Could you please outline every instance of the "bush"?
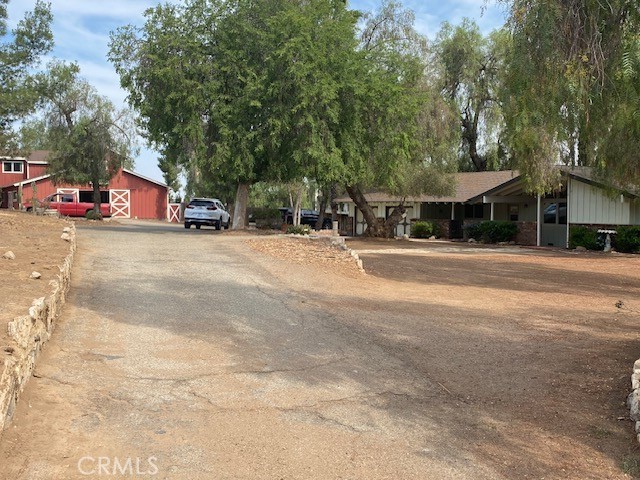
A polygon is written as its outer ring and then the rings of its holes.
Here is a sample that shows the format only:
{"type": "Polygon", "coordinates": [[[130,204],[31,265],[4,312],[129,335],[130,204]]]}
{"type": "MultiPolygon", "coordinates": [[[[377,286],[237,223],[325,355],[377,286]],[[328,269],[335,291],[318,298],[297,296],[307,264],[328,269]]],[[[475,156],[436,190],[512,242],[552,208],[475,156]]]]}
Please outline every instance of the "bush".
{"type": "Polygon", "coordinates": [[[411,227],[411,236],[415,238],[428,238],[434,235],[438,235],[437,229],[437,225],[431,222],[423,221],[419,221],[414,223],[411,227]]]}
{"type": "Polygon", "coordinates": [[[296,226],[290,225],[287,228],[286,233],[289,234],[307,235],[310,233],[311,229],[309,225],[300,225],[296,226]]]}
{"type": "Polygon", "coordinates": [[[85,215],[86,219],[91,220],[102,220],[103,218],[101,213],[97,213],[93,210],[88,210],[85,215]]]}
{"type": "Polygon", "coordinates": [[[636,253],[640,252],[640,226],[620,226],[616,228],[617,233],[615,236],[615,247],[617,251],[628,253],[636,253]]]}
{"type": "Polygon", "coordinates": [[[483,221],[483,222],[465,227],[469,238],[473,238],[488,243],[508,242],[514,239],[518,231],[517,224],[509,221],[483,221]]]}
{"type": "Polygon", "coordinates": [[[463,228],[466,233],[468,238],[472,238],[476,240],[480,240],[481,236],[480,226],[480,222],[475,224],[465,225],[463,228]]]}
{"type": "Polygon", "coordinates": [[[569,241],[569,248],[574,249],[579,246],[581,246],[589,250],[598,250],[599,249],[598,235],[596,231],[585,226],[570,226],[569,241]]]}

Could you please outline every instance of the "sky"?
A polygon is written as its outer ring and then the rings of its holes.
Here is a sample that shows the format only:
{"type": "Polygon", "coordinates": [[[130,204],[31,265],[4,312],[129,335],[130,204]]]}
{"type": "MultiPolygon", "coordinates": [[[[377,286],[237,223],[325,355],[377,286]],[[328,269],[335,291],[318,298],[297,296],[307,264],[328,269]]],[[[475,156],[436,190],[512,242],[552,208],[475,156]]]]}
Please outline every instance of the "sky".
{"type": "MultiPolygon", "coordinates": [[[[125,106],[126,92],[120,88],[119,77],[107,59],[109,35],[119,27],[130,24],[141,26],[144,21],[143,13],[146,9],[161,3],[156,0],[113,0],[105,1],[79,0],[49,0],[54,18],[53,29],[55,47],[50,56],[44,59],[45,63],[52,58],[79,63],[81,75],[103,95],[110,98],[117,107],[125,106]]],[[[505,5],[494,0],[403,0],[401,4],[415,12],[415,28],[432,40],[444,21],[456,24],[466,17],[474,20],[485,34],[502,25],[505,15],[505,5]]],[[[141,150],[135,161],[134,171],[158,181],[163,181],[162,173],[158,167],[158,153],[147,148],[141,143],[141,150]]],[[[23,16],[25,12],[33,9],[35,0],[10,0],[8,6],[9,26],[13,27],[23,16]]],[[[350,8],[365,11],[376,11],[380,5],[380,0],[349,0],[350,8]]]]}

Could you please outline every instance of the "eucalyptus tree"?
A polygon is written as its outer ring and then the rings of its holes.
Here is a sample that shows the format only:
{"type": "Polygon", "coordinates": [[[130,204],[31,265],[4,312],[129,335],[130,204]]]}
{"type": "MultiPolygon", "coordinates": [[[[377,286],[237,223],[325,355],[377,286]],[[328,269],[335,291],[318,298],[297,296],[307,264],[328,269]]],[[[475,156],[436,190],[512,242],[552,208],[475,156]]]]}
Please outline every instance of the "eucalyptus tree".
{"type": "Polygon", "coordinates": [[[639,103],[640,81],[638,55],[638,37],[640,30],[640,10],[635,0],[611,0],[607,2],[592,0],[512,0],[508,27],[514,42],[507,69],[508,94],[505,103],[509,142],[517,162],[533,189],[542,192],[549,189],[558,180],[553,164],[560,163],[594,166],[600,174],[625,183],[640,183],[640,160],[637,154],[640,144],[639,103]]]}
{"type": "Polygon", "coordinates": [[[79,76],[79,69],[76,64],[52,63],[47,73],[38,75],[36,79],[41,98],[48,143],[51,150],[48,159],[48,171],[57,183],[92,184],[94,209],[95,215],[99,218],[101,201],[100,187],[116,175],[120,167],[132,167],[131,153],[134,146],[135,130],[130,113],[126,109],[118,110],[107,97],[100,96],[92,86],[79,76]]]}
{"type": "Polygon", "coordinates": [[[53,47],[53,39],[51,28],[52,17],[49,5],[43,1],[37,0],[33,10],[29,12],[18,23],[15,29],[9,31],[7,8],[9,0],[0,0],[0,149],[5,154],[11,153],[16,147],[12,127],[15,121],[23,118],[32,111],[38,99],[37,91],[35,90],[31,70],[37,66],[42,56],[50,51],[53,47]]]}
{"type": "Polygon", "coordinates": [[[438,85],[443,95],[459,114],[461,138],[460,146],[461,160],[461,169],[480,171],[500,169],[507,162],[503,131],[504,125],[500,96],[508,39],[507,31],[497,30],[486,36],[481,33],[476,23],[465,18],[457,27],[445,22],[438,33],[434,47],[434,62],[438,85]]]}

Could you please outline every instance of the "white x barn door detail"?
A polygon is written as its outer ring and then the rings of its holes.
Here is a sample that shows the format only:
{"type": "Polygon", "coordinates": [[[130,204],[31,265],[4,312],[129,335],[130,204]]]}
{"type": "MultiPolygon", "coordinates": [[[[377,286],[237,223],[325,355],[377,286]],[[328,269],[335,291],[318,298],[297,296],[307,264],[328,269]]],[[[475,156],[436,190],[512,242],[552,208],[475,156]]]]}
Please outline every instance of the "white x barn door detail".
{"type": "Polygon", "coordinates": [[[131,214],[130,207],[130,190],[118,190],[110,189],[109,194],[111,207],[111,211],[112,217],[126,218],[130,218],[131,214]]]}
{"type": "Polygon", "coordinates": [[[167,214],[167,220],[170,222],[180,223],[180,210],[181,204],[177,203],[174,204],[170,203],[169,205],[168,203],[167,214]]]}

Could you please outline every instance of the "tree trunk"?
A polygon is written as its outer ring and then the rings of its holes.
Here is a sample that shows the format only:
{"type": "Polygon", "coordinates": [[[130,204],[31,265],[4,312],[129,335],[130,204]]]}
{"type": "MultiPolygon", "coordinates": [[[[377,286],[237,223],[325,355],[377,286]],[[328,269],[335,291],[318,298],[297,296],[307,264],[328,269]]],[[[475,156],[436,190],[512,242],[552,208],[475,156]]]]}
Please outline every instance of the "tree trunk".
{"type": "Polygon", "coordinates": [[[364,195],[358,186],[354,185],[355,186],[346,186],[346,189],[350,197],[354,202],[356,206],[362,213],[367,224],[367,228],[364,233],[364,236],[389,238],[389,237],[382,220],[377,218],[372,208],[368,203],[364,195]]]}
{"type": "Polygon", "coordinates": [[[338,220],[338,205],[336,201],[335,200],[337,196],[337,191],[336,193],[337,187],[335,183],[331,185],[330,190],[330,196],[331,214],[332,222],[334,222],[338,220]]]}
{"type": "Polygon", "coordinates": [[[403,199],[399,205],[395,207],[391,214],[385,222],[384,226],[387,238],[391,238],[395,236],[395,231],[397,226],[406,210],[403,199]]]}
{"type": "Polygon", "coordinates": [[[325,216],[325,211],[327,206],[328,200],[327,190],[325,187],[321,192],[321,196],[319,200],[318,211],[319,215],[315,227],[316,230],[321,230],[323,227],[325,216]]]}
{"type": "Polygon", "coordinates": [[[233,218],[232,229],[237,230],[246,228],[246,218],[248,202],[250,183],[238,183],[233,212],[233,218]]]}
{"type": "Polygon", "coordinates": [[[100,185],[99,180],[92,182],[92,186],[93,194],[92,193],[94,208],[93,210],[96,218],[102,218],[101,213],[101,200],[100,185]]]}

